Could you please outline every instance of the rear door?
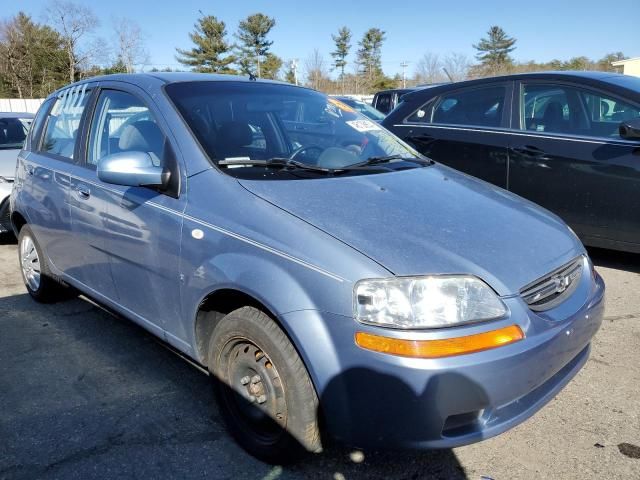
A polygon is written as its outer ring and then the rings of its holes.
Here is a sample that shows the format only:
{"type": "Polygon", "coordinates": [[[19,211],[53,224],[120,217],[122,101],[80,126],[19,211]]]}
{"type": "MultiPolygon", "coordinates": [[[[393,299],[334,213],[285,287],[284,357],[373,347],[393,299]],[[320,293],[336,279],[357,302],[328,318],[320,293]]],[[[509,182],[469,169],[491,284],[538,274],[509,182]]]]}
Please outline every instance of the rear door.
{"type": "Polygon", "coordinates": [[[560,216],[589,244],[606,246],[608,242],[619,242],[622,248],[627,244],[640,244],[640,171],[639,142],[621,139],[618,133],[619,122],[640,116],[640,106],[626,99],[619,98],[606,92],[569,83],[541,81],[524,81],[517,84],[519,102],[513,120],[517,133],[510,136],[510,190],[547,208],[560,216]]]}
{"type": "Polygon", "coordinates": [[[70,213],[68,203],[69,187],[71,178],[69,173],[78,162],[80,147],[78,139],[92,91],[86,83],[63,90],[55,97],[42,106],[47,113],[40,137],[31,147],[31,152],[21,163],[26,171],[25,178],[24,193],[29,196],[24,203],[31,228],[53,267],[66,273],[76,272],[83,263],[83,253],[74,248],[70,213]]]}
{"type": "Polygon", "coordinates": [[[407,117],[401,125],[394,125],[401,136],[427,157],[504,188],[508,187],[508,129],[510,125],[510,117],[512,82],[503,82],[487,85],[465,88],[453,91],[448,91],[429,101],[407,117]]]}

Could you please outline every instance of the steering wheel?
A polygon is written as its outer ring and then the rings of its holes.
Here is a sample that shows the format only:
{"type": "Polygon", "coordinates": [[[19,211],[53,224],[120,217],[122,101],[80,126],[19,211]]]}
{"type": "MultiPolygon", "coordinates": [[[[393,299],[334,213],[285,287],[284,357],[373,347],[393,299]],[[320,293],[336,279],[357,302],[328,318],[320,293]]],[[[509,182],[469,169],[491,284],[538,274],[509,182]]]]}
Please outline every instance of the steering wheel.
{"type": "Polygon", "coordinates": [[[312,144],[310,145],[302,146],[296,149],[292,152],[288,158],[289,161],[295,160],[301,153],[306,151],[309,150],[316,150],[320,153],[324,152],[324,148],[318,145],[312,144]]]}

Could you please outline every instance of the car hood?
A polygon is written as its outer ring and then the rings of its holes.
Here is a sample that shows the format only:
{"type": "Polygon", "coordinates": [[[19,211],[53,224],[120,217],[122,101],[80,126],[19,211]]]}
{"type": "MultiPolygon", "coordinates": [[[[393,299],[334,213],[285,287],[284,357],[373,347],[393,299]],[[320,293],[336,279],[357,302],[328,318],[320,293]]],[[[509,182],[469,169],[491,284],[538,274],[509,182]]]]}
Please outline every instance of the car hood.
{"type": "Polygon", "coordinates": [[[20,149],[12,149],[4,150],[0,149],[0,176],[5,177],[13,178],[15,174],[17,158],[20,151],[20,149]]]}
{"type": "Polygon", "coordinates": [[[524,199],[499,188],[441,165],[381,174],[288,181],[240,180],[241,184],[252,193],[302,219],[342,241],[378,263],[394,274],[400,276],[445,273],[464,273],[476,275],[488,282],[501,296],[516,294],[524,286],[584,252],[582,245],[563,222],[554,215],[524,199]]]}

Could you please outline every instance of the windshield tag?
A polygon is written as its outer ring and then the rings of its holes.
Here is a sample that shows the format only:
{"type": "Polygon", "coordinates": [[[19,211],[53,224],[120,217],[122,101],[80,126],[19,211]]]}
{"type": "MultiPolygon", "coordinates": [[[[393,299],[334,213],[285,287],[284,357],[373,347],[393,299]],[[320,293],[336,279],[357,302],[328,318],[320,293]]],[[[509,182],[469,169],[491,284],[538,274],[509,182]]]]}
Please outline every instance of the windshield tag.
{"type": "Polygon", "coordinates": [[[353,120],[344,122],[351,127],[359,132],[377,131],[382,129],[376,124],[368,120],[353,120]]]}

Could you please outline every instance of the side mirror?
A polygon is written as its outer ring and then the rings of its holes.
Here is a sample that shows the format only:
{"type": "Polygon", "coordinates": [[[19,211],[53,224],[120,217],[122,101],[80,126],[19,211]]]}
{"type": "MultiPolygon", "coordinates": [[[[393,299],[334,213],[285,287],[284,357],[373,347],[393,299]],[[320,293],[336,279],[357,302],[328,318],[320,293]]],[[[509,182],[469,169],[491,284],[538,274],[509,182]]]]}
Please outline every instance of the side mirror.
{"type": "Polygon", "coordinates": [[[170,173],[166,171],[161,167],[154,165],[151,157],[148,153],[137,151],[129,151],[112,154],[102,158],[98,163],[97,172],[98,178],[105,183],[127,186],[157,186],[166,187],[169,181],[170,173]]]}
{"type": "Polygon", "coordinates": [[[635,118],[633,119],[624,121],[620,124],[619,129],[619,134],[621,138],[629,140],[640,140],[640,118],[635,118]]]}

